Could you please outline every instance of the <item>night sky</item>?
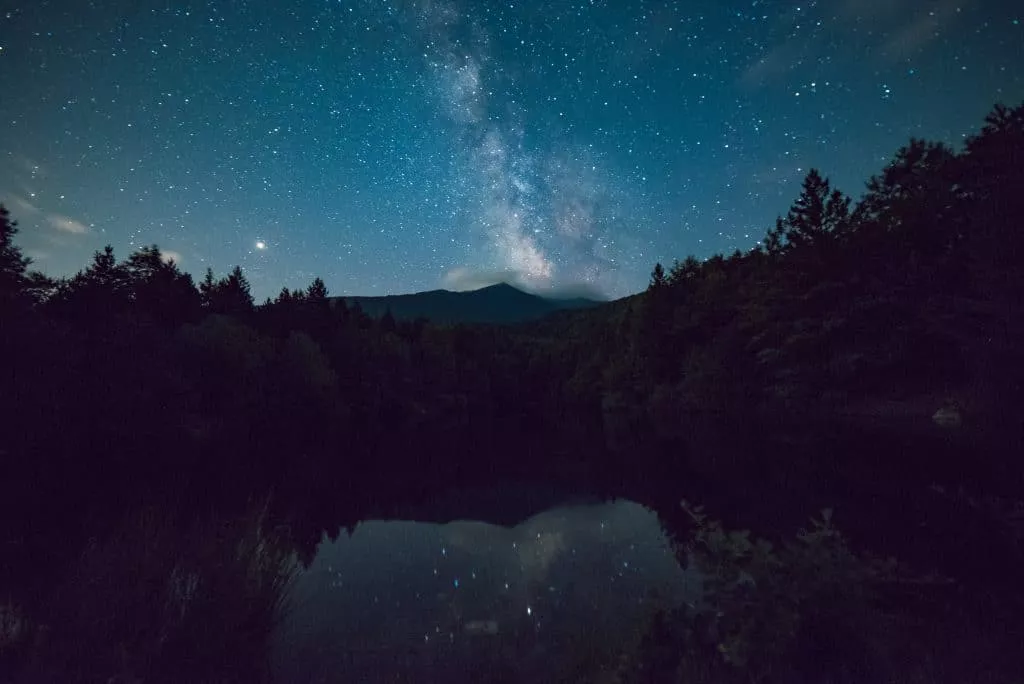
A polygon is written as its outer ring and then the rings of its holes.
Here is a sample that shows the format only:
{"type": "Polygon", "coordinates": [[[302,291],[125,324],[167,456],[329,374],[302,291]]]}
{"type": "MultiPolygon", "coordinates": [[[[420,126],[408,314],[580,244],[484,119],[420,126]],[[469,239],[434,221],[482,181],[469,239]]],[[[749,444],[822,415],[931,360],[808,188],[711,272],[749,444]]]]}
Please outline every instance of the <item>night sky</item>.
{"type": "Polygon", "coordinates": [[[552,2],[440,0],[244,0],[209,2],[123,0],[8,1],[0,14],[0,197],[21,225],[20,244],[50,276],[71,275],[107,242],[123,257],[136,247],[156,242],[192,274],[243,266],[259,299],[321,276],[334,294],[386,294],[444,287],[461,289],[505,279],[540,290],[584,286],[610,297],[642,289],[655,261],[752,247],[794,199],[805,171],[815,165],[853,197],[911,135],[959,145],[998,100],[1011,105],[1024,101],[1024,7],[1005,0],[834,0],[829,2],[582,0],[552,2]]]}

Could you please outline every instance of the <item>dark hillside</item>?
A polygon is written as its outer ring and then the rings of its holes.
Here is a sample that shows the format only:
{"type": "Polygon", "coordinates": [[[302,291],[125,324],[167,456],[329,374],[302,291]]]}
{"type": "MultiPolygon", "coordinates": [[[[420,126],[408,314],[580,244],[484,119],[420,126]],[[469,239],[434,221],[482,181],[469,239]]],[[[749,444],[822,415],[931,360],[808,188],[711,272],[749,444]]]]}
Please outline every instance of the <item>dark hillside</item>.
{"type": "Polygon", "coordinates": [[[381,318],[389,312],[395,319],[410,321],[421,318],[437,323],[473,323],[506,324],[539,319],[557,311],[582,309],[600,306],[600,302],[583,298],[561,299],[547,298],[525,292],[507,284],[502,283],[476,290],[461,292],[435,290],[411,294],[376,297],[349,297],[337,298],[333,301],[343,301],[349,307],[357,306],[371,318],[381,318]]]}

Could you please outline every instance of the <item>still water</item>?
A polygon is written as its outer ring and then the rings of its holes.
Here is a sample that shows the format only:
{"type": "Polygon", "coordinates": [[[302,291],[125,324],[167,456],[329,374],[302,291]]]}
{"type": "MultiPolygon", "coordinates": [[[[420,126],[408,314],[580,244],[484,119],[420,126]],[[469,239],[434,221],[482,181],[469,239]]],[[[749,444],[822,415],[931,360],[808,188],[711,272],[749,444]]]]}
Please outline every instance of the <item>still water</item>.
{"type": "Polygon", "coordinates": [[[631,501],[552,508],[511,527],[472,521],[456,521],[443,524],[400,521],[367,521],[332,542],[325,538],[312,565],[296,580],[290,613],[280,629],[274,657],[276,677],[279,682],[534,682],[566,677],[599,678],[599,669],[613,666],[657,609],[692,599],[696,582],[680,567],[653,511],[631,501]]]}

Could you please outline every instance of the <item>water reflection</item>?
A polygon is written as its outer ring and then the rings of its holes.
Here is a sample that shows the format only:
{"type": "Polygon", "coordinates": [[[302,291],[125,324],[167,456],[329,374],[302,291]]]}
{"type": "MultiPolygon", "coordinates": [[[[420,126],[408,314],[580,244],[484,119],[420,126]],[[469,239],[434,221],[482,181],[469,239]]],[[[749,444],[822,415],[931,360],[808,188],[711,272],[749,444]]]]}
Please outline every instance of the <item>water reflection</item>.
{"type": "Polygon", "coordinates": [[[300,577],[294,591],[293,610],[281,630],[275,659],[279,682],[408,681],[418,682],[536,681],[612,664],[653,610],[685,599],[693,586],[679,566],[653,512],[635,503],[621,502],[551,509],[512,528],[466,521],[438,524],[394,521],[362,523],[349,535],[322,544],[310,569],[300,577]]]}

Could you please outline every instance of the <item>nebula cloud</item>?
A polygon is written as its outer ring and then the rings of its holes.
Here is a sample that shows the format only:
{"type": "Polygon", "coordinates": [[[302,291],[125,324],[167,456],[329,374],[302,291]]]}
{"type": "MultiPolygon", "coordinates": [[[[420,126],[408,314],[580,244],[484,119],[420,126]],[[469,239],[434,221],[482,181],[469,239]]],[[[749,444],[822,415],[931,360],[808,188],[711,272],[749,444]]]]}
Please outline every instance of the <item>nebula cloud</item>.
{"type": "Polygon", "coordinates": [[[529,159],[510,144],[510,133],[499,125],[487,121],[487,103],[481,80],[481,58],[473,55],[450,55],[432,65],[446,113],[456,125],[458,138],[465,142],[464,156],[470,172],[468,185],[476,222],[486,238],[496,266],[519,274],[516,279],[538,287],[551,282],[555,274],[554,262],[539,243],[537,237],[539,219],[529,178],[530,166],[529,159]]]}
{"type": "Polygon", "coordinates": [[[533,292],[552,295],[564,290],[594,292],[625,290],[623,265],[615,258],[635,247],[623,230],[637,191],[632,179],[613,172],[593,144],[562,128],[558,120],[539,114],[518,91],[521,76],[503,69],[503,54],[472,13],[472,5],[448,1],[422,0],[414,3],[412,16],[421,40],[431,93],[448,125],[446,130],[462,168],[457,194],[463,217],[457,227],[469,248],[481,251],[471,256],[471,265],[463,264],[441,277],[443,286],[463,290],[468,283],[492,284],[496,273],[504,281],[533,292]]]}

